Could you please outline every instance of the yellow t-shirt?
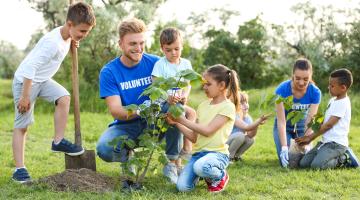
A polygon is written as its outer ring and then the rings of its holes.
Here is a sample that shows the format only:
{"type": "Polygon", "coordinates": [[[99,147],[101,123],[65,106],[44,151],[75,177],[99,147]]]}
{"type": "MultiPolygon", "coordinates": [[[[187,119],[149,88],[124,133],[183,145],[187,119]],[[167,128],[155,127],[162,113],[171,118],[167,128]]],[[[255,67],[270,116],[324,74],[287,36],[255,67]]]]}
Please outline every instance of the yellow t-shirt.
{"type": "Polygon", "coordinates": [[[198,106],[197,113],[198,123],[205,125],[209,124],[215,117],[217,115],[222,115],[228,117],[229,119],[220,129],[216,131],[216,133],[209,137],[206,137],[202,135],[198,134],[197,138],[197,142],[193,145],[193,153],[203,151],[214,151],[226,154],[229,154],[228,150],[228,146],[226,143],[231,132],[235,121],[235,106],[230,100],[226,100],[218,104],[210,105],[211,99],[208,100],[203,102],[198,106]]]}

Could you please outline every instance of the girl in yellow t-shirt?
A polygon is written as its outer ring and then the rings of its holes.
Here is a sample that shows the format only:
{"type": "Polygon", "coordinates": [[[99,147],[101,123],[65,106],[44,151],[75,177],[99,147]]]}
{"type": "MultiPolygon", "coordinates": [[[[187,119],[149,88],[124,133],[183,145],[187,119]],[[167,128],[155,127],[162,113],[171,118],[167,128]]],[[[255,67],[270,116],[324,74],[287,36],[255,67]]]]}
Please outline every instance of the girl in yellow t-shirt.
{"type": "Polygon", "coordinates": [[[169,117],[169,123],[176,125],[185,136],[194,143],[192,157],[184,168],[179,177],[177,183],[177,189],[184,192],[193,190],[200,177],[204,178],[208,186],[209,192],[219,192],[223,190],[228,183],[229,177],[225,170],[229,163],[229,157],[228,146],[226,142],[230,134],[234,124],[235,118],[235,104],[239,104],[238,94],[239,88],[237,73],[223,65],[218,64],[209,68],[204,72],[203,77],[205,81],[203,88],[209,100],[204,101],[198,106],[197,113],[197,122],[193,122],[183,117],[172,119],[169,117]],[[228,98],[235,99],[233,104],[228,98]]]}

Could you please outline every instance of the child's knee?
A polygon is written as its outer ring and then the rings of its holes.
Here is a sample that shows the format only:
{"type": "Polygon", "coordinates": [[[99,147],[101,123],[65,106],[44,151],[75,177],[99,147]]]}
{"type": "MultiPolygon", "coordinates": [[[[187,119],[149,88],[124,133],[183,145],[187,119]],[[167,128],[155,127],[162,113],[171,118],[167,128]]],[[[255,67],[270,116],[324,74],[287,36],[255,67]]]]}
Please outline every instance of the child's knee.
{"type": "Polygon", "coordinates": [[[212,168],[212,167],[209,163],[200,161],[200,162],[198,161],[196,162],[195,162],[193,166],[193,170],[196,175],[200,177],[204,177],[207,176],[207,173],[208,175],[212,168]]]}
{"type": "Polygon", "coordinates": [[[254,138],[251,138],[247,136],[245,138],[245,142],[249,145],[253,145],[255,141],[254,138]]]}
{"type": "Polygon", "coordinates": [[[56,105],[59,106],[64,107],[68,107],[70,106],[70,102],[71,100],[70,96],[63,96],[56,100],[56,105]]]}

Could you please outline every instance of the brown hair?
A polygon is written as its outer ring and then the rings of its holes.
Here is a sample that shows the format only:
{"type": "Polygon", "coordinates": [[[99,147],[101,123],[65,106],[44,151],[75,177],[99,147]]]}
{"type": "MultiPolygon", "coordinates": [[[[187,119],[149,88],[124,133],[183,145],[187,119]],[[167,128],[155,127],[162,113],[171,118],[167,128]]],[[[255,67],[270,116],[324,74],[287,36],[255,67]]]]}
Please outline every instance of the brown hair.
{"type": "Polygon", "coordinates": [[[236,111],[240,110],[240,106],[239,89],[240,91],[239,83],[239,79],[237,74],[236,71],[232,70],[225,66],[221,64],[216,64],[216,65],[209,67],[205,72],[209,74],[214,80],[218,82],[218,83],[223,81],[225,84],[225,88],[229,88],[229,92],[227,96],[227,98],[231,99],[235,105],[236,111]]]}
{"type": "Polygon", "coordinates": [[[332,72],[330,75],[331,78],[337,78],[337,82],[341,85],[345,85],[348,90],[351,86],[353,82],[352,72],[347,69],[343,68],[342,69],[338,69],[332,72]]]}
{"type": "Polygon", "coordinates": [[[166,45],[164,44],[169,45],[176,41],[178,39],[182,40],[182,38],[179,30],[175,28],[171,27],[163,30],[160,35],[160,42],[161,46],[166,45]]]}
{"type": "Polygon", "coordinates": [[[312,66],[311,62],[307,59],[303,58],[300,58],[296,60],[293,67],[293,73],[294,73],[296,69],[303,70],[310,70],[312,73],[312,66]]]}
{"type": "Polygon", "coordinates": [[[74,4],[73,4],[69,7],[67,15],[66,21],[70,21],[74,23],[74,25],[77,25],[83,23],[87,24],[91,26],[95,26],[96,25],[96,21],[95,16],[93,10],[91,6],[83,2],[79,2],[74,4]]]}
{"type": "Polygon", "coordinates": [[[146,31],[146,27],[145,23],[141,20],[136,18],[133,18],[122,22],[119,26],[118,30],[120,39],[122,39],[126,34],[131,33],[142,33],[146,31]]]}

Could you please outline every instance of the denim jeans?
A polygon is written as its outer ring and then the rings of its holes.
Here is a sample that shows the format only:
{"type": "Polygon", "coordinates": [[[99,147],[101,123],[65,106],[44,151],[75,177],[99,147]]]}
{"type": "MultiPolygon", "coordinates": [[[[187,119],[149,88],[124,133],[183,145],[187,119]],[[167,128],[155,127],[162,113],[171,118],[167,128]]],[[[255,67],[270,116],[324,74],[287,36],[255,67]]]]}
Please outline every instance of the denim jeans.
{"type": "MultiPolygon", "coordinates": [[[[121,148],[121,141],[114,147],[109,144],[113,139],[123,135],[127,135],[129,139],[136,141],[138,137],[142,134],[147,125],[146,124],[145,120],[138,119],[124,124],[115,124],[110,126],[101,136],[98,141],[96,149],[97,151],[97,155],[103,160],[107,162],[126,162],[128,159],[128,155],[129,149],[125,148],[121,148]]],[[[178,159],[181,148],[181,142],[182,136],[177,128],[173,127],[169,127],[169,128],[165,134],[166,144],[166,154],[169,160],[174,160],[178,159]]]]}
{"type": "MultiPolygon", "coordinates": [[[[305,132],[305,125],[304,127],[305,122],[306,121],[302,120],[298,122],[296,126],[296,132],[293,130],[295,130],[293,125],[290,124],[290,121],[287,122],[286,127],[286,134],[287,146],[290,146],[290,140],[295,138],[304,136],[305,132]]],[[[279,161],[279,162],[281,166],[280,157],[281,149],[281,145],[280,140],[279,133],[277,125],[277,119],[275,119],[273,130],[273,136],[276,147],[277,154],[279,161]]]]}
{"type": "Polygon", "coordinates": [[[222,153],[216,152],[202,151],[204,152],[198,152],[193,154],[191,158],[181,173],[178,178],[177,187],[178,191],[184,192],[193,190],[194,189],[199,177],[210,179],[214,181],[218,181],[222,179],[225,174],[225,170],[229,163],[229,159],[228,155],[222,153]]]}
{"type": "Polygon", "coordinates": [[[344,146],[335,142],[330,142],[326,143],[318,142],[316,146],[306,154],[304,156],[301,160],[300,163],[300,167],[303,168],[324,169],[333,168],[337,167],[339,157],[344,154],[347,148],[347,147],[344,146]]]}

